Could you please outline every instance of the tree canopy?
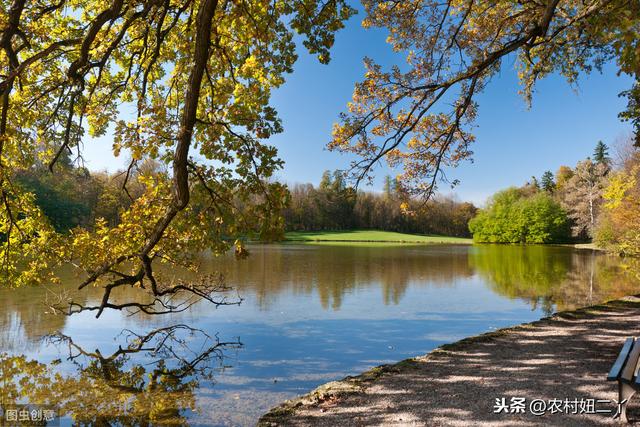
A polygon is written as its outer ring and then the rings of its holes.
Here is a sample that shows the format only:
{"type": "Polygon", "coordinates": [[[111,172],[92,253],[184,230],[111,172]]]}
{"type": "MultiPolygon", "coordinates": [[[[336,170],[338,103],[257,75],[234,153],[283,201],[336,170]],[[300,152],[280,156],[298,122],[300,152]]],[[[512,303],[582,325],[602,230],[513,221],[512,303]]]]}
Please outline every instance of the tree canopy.
{"type": "MultiPolygon", "coordinates": [[[[228,249],[234,238],[256,234],[267,238],[281,232],[282,219],[275,214],[286,201],[285,187],[268,180],[282,164],[274,148],[263,141],[283,128],[270,99],[271,91],[281,85],[296,61],[294,35],[298,33],[305,47],[322,62],[327,62],[335,33],[354,12],[343,0],[230,1],[226,0],[116,0],[112,2],[74,0],[45,3],[37,1],[17,0],[2,3],[0,45],[0,198],[1,274],[3,284],[17,285],[55,278],[44,275],[56,263],[72,261],[84,275],[80,288],[93,284],[104,286],[104,298],[95,306],[83,306],[61,299],[58,309],[66,313],[80,311],[131,308],[154,314],[186,308],[174,298],[179,292],[210,300],[218,284],[204,277],[202,283],[180,283],[156,276],[152,265],[158,262],[190,265],[193,253],[207,248],[217,252],[228,249]],[[81,162],[84,137],[105,135],[112,130],[114,155],[127,150],[132,156],[122,188],[140,184],[144,191],[121,216],[115,228],[98,218],[94,224],[60,235],[36,206],[34,194],[15,184],[17,175],[39,165],[57,173],[65,156],[81,162]],[[152,297],[149,303],[114,304],[110,298],[113,288],[130,285],[145,288],[152,297]],[[167,173],[137,174],[139,163],[147,157],[167,165],[167,173]]],[[[237,253],[244,253],[240,240],[236,240],[237,253]]]]}
{"type": "Polygon", "coordinates": [[[337,230],[372,229],[409,233],[430,234],[465,237],[469,236],[468,223],[478,209],[470,202],[461,202],[449,197],[434,197],[425,204],[418,200],[411,200],[405,203],[411,215],[401,209],[402,195],[397,193],[394,180],[388,175],[385,180],[382,193],[356,191],[351,187],[346,186],[341,174],[337,172],[331,173],[327,170],[323,175],[320,185],[316,188],[311,184],[298,184],[290,187],[290,202],[283,212],[286,231],[337,230]]]}
{"type": "Polygon", "coordinates": [[[640,252],[640,152],[629,152],[619,170],[613,172],[603,192],[604,201],[601,216],[596,229],[595,240],[601,246],[620,255],[639,256],[640,252]]]}
{"type": "Polygon", "coordinates": [[[594,150],[593,158],[596,163],[600,163],[608,165],[610,164],[611,160],[609,156],[609,149],[607,145],[602,141],[598,141],[594,150]]]}
{"type": "Polygon", "coordinates": [[[499,192],[493,196],[486,209],[482,210],[469,223],[470,230],[473,234],[474,241],[485,243],[550,243],[565,242],[569,237],[569,223],[566,213],[557,201],[544,192],[537,192],[529,197],[523,189],[510,188],[499,192]]]}
{"type": "MultiPolygon", "coordinates": [[[[56,279],[50,273],[55,265],[72,261],[84,277],[78,287],[101,285],[105,294],[96,306],[80,305],[61,297],[57,309],[68,314],[78,311],[132,308],[154,314],[185,309],[186,304],[173,297],[180,293],[210,300],[221,283],[206,277],[199,283],[181,283],[157,276],[153,266],[159,262],[195,267],[192,253],[205,249],[221,252],[235,245],[238,255],[246,254],[240,238],[257,235],[269,240],[282,233],[283,221],[279,214],[287,200],[286,187],[270,180],[283,163],[266,140],[283,129],[269,96],[281,84],[296,62],[295,39],[322,62],[327,62],[335,33],[354,12],[345,0],[242,0],[118,0],[108,3],[91,0],[61,0],[49,3],[27,0],[3,1],[0,13],[0,276],[3,284],[18,285],[56,279]],[[70,162],[82,163],[83,143],[90,137],[113,135],[113,154],[130,153],[131,160],[120,185],[130,202],[115,222],[98,218],[67,233],[59,233],[62,224],[52,224],[36,203],[39,189],[17,181],[39,167],[58,173],[70,162]],[[139,286],[150,293],[150,302],[113,303],[110,292],[121,286],[139,286]],[[146,158],[158,161],[166,168],[160,173],[145,173],[139,166],[146,158]],[[139,190],[135,198],[130,190],[133,185],[139,190]]],[[[615,59],[620,72],[638,77],[640,3],[632,0],[539,1],[409,0],[364,0],[364,26],[387,28],[393,49],[407,53],[408,71],[396,66],[388,72],[368,58],[364,81],[356,85],[352,103],[335,128],[330,148],[359,155],[351,170],[358,181],[371,176],[372,166],[382,159],[403,169],[393,190],[408,197],[431,197],[444,166],[453,166],[471,156],[472,127],[478,108],[475,100],[509,55],[515,55],[525,98],[530,98],[537,79],[558,71],[573,83],[582,74],[615,59]]],[[[639,128],[640,83],[625,92],[629,108],[620,115],[639,128]]]]}
{"type": "Polygon", "coordinates": [[[334,129],[329,148],[358,155],[352,166],[353,177],[357,180],[370,178],[374,166],[380,159],[403,169],[399,182],[407,193],[427,197],[433,193],[440,178],[444,180],[443,167],[455,166],[472,155],[472,127],[478,112],[477,96],[486,89],[507,58],[514,59],[525,100],[530,101],[537,81],[552,73],[560,73],[573,85],[581,74],[601,69],[603,64],[615,61],[620,73],[631,75],[636,81],[635,85],[623,94],[628,98],[628,109],[621,114],[622,119],[634,121],[637,142],[640,146],[640,44],[640,3],[633,0],[565,0],[525,1],[423,0],[389,1],[365,0],[365,26],[383,28],[389,31],[388,41],[397,52],[406,52],[407,66],[385,70],[371,59],[367,59],[364,80],[356,86],[348,110],[334,129]]]}
{"type": "Polygon", "coordinates": [[[592,162],[589,158],[577,164],[570,179],[566,183],[563,189],[562,199],[562,203],[573,222],[572,230],[575,237],[593,237],[598,215],[603,199],[603,193],[606,186],[606,177],[610,168],[607,163],[592,162]]]}

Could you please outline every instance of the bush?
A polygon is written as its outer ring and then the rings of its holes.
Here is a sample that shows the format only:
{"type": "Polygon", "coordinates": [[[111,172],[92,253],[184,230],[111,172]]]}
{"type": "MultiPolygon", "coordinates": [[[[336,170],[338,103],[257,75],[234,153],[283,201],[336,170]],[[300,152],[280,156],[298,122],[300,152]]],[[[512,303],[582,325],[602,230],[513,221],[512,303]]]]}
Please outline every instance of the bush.
{"type": "Polygon", "coordinates": [[[495,193],[487,208],[480,211],[478,215],[470,221],[469,225],[474,241],[485,243],[555,243],[568,241],[570,237],[570,229],[567,214],[558,203],[546,193],[538,192],[530,196],[526,196],[521,189],[511,188],[495,193]]]}

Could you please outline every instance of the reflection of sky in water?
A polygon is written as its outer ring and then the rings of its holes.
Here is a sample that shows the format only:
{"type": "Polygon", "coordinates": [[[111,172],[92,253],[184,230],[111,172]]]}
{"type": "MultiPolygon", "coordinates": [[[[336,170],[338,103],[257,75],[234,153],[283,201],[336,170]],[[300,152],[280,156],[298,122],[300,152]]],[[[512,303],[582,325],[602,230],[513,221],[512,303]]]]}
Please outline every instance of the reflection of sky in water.
{"type": "MultiPolygon", "coordinates": [[[[341,248],[339,256],[345,259],[337,262],[332,247],[289,247],[282,249],[268,247],[257,261],[259,271],[240,271],[230,275],[237,280],[244,280],[241,293],[245,300],[240,306],[215,307],[200,303],[189,312],[176,315],[147,318],[128,317],[118,312],[108,311],[97,321],[90,312],[68,318],[63,331],[86,349],[100,348],[103,353],[115,350],[120,342],[116,339],[124,327],[141,333],[154,327],[176,323],[185,323],[219,336],[224,342],[238,337],[245,347],[228,353],[224,370],[216,374],[214,382],[202,381],[198,394],[199,412],[190,414],[193,424],[253,424],[258,416],[285,399],[307,392],[322,383],[358,373],[380,364],[393,362],[425,353],[442,344],[487,331],[537,319],[545,315],[541,305],[531,304],[539,298],[546,298],[557,304],[560,297],[567,299],[567,288],[591,286],[589,298],[593,298],[594,286],[580,277],[567,284],[556,283],[531,293],[525,275],[515,277],[529,263],[540,262],[542,267],[557,270],[558,257],[562,257],[560,273],[554,272],[553,282],[583,268],[592,256],[565,249],[552,250],[546,255],[534,254],[536,259],[522,258],[522,254],[506,259],[499,253],[497,265],[492,264],[493,255],[469,260],[470,253],[478,248],[454,247],[453,252],[440,248],[394,248],[389,258],[396,266],[401,265],[406,271],[395,273],[403,283],[400,292],[394,291],[393,275],[382,277],[391,266],[382,264],[384,249],[370,250],[360,259],[358,253],[362,248],[341,248]],[[321,300],[320,280],[328,281],[340,291],[338,306],[321,300]],[[304,253],[302,271],[291,267],[297,253],[304,253]],[[436,284],[429,282],[429,265],[439,269],[436,284]],[[522,262],[512,273],[505,263],[522,262]],[[264,275],[269,275],[270,287],[262,288],[264,275]],[[314,271],[323,271],[329,275],[323,278],[314,277],[314,271]],[[346,277],[347,289],[340,289],[341,275],[346,277]],[[504,276],[511,277],[515,284],[503,283],[504,276]],[[292,286],[279,286],[279,277],[292,286]],[[270,256],[278,257],[268,270],[270,256]],[[454,264],[442,257],[457,258],[454,264]],[[345,265],[358,264],[345,272],[345,265]],[[315,281],[300,286],[300,280],[315,281]],[[387,296],[395,292],[395,300],[387,296]]],[[[44,363],[63,356],[56,348],[37,345],[26,354],[44,363]]],[[[20,335],[30,319],[16,320],[16,313],[6,333],[20,335]]],[[[16,346],[11,350],[25,353],[14,336],[16,346]]],[[[578,306],[584,299],[583,291],[576,296],[578,306]]],[[[594,298],[604,298],[602,292],[594,298]]]]}

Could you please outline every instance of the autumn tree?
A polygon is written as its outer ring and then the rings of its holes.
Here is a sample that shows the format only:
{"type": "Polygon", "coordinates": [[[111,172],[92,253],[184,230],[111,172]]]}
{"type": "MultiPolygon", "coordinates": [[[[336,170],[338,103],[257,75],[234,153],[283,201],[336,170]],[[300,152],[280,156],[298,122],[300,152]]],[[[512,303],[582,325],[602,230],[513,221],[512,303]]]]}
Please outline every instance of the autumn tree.
{"type": "MultiPolygon", "coordinates": [[[[283,129],[275,109],[269,104],[272,90],[283,84],[285,74],[292,71],[296,56],[293,36],[296,34],[310,53],[326,64],[335,34],[354,11],[343,0],[232,1],[227,0],[134,1],[116,0],[111,3],[92,0],[40,2],[26,0],[5,1],[0,12],[0,250],[2,284],[18,285],[46,280],[48,268],[71,260],[85,276],[78,287],[103,286],[103,298],[90,307],[61,298],[55,308],[67,314],[90,309],[99,317],[105,309],[134,309],[150,313],[178,311],[200,298],[216,302],[212,294],[221,284],[207,277],[196,283],[184,283],[159,276],[154,267],[160,262],[195,267],[192,254],[205,249],[225,252],[235,240],[246,236],[273,236],[284,225],[278,213],[286,199],[285,186],[268,180],[282,164],[274,148],[264,142],[283,129]],[[147,157],[167,165],[167,174],[142,174],[134,178],[145,190],[121,215],[117,227],[99,220],[90,228],[75,229],[69,234],[58,234],[34,202],[33,194],[16,185],[16,176],[39,162],[56,174],[66,153],[81,161],[84,137],[108,135],[108,128],[113,123],[113,148],[115,156],[126,150],[131,156],[129,171],[147,157]],[[143,288],[151,297],[149,302],[133,301],[116,305],[111,299],[112,290],[125,285],[143,288]]],[[[236,240],[237,253],[244,254],[240,240],[236,240]]],[[[133,177],[126,173],[125,191],[133,177]]]]}
{"type": "Polygon", "coordinates": [[[283,212],[286,230],[295,231],[322,230],[331,229],[349,230],[358,229],[371,229],[426,234],[433,234],[469,237],[468,223],[478,210],[473,204],[458,201],[450,197],[436,196],[426,204],[419,200],[408,200],[409,215],[400,210],[400,197],[394,190],[394,180],[390,177],[386,180],[381,193],[357,191],[347,185],[340,173],[326,171],[318,187],[308,184],[297,184],[290,186],[290,202],[283,212]]]}
{"type": "Polygon", "coordinates": [[[556,188],[558,191],[562,191],[567,183],[574,173],[572,169],[568,166],[563,165],[558,168],[555,175],[556,188]]]}
{"type": "Polygon", "coordinates": [[[564,207],[568,212],[570,217],[574,223],[572,229],[574,237],[593,237],[593,234],[602,200],[603,191],[606,186],[606,176],[609,169],[607,165],[602,163],[595,163],[588,158],[576,165],[573,176],[569,179],[564,187],[562,202],[564,207]]]}
{"type": "Polygon", "coordinates": [[[636,150],[627,152],[620,169],[612,173],[608,180],[608,184],[603,193],[604,201],[601,218],[598,224],[595,239],[598,245],[621,255],[640,256],[640,153],[636,150]]]}
{"type": "Polygon", "coordinates": [[[405,192],[415,196],[428,197],[433,194],[440,179],[445,180],[442,167],[452,167],[471,157],[474,137],[471,131],[478,112],[477,98],[503,68],[503,63],[515,61],[524,99],[529,103],[536,83],[542,78],[558,71],[573,85],[581,74],[602,69],[603,64],[615,61],[619,72],[629,74],[637,81],[632,89],[624,93],[628,100],[628,108],[621,117],[632,121],[640,139],[640,82],[638,44],[640,28],[640,4],[635,0],[587,0],[578,2],[567,0],[522,1],[424,0],[363,0],[367,15],[362,25],[368,28],[383,28],[389,32],[388,41],[396,52],[405,52],[407,65],[386,70],[372,59],[365,59],[366,72],[363,81],[357,84],[347,111],[335,126],[329,148],[355,154],[357,158],[352,165],[352,176],[357,182],[371,178],[377,161],[386,160],[390,166],[402,169],[399,181],[405,192]]]}

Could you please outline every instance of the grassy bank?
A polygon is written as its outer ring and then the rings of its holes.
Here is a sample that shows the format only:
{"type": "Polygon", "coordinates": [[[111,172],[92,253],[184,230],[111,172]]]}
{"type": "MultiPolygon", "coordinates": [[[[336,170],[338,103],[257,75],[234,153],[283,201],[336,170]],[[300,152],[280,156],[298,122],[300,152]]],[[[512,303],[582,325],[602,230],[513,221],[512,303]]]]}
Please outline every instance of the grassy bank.
{"type": "Polygon", "coordinates": [[[371,230],[351,230],[349,231],[329,231],[307,232],[287,232],[285,236],[286,241],[295,242],[337,242],[388,243],[400,243],[423,244],[445,243],[464,244],[472,244],[472,239],[445,236],[409,234],[385,231],[371,230]]]}

